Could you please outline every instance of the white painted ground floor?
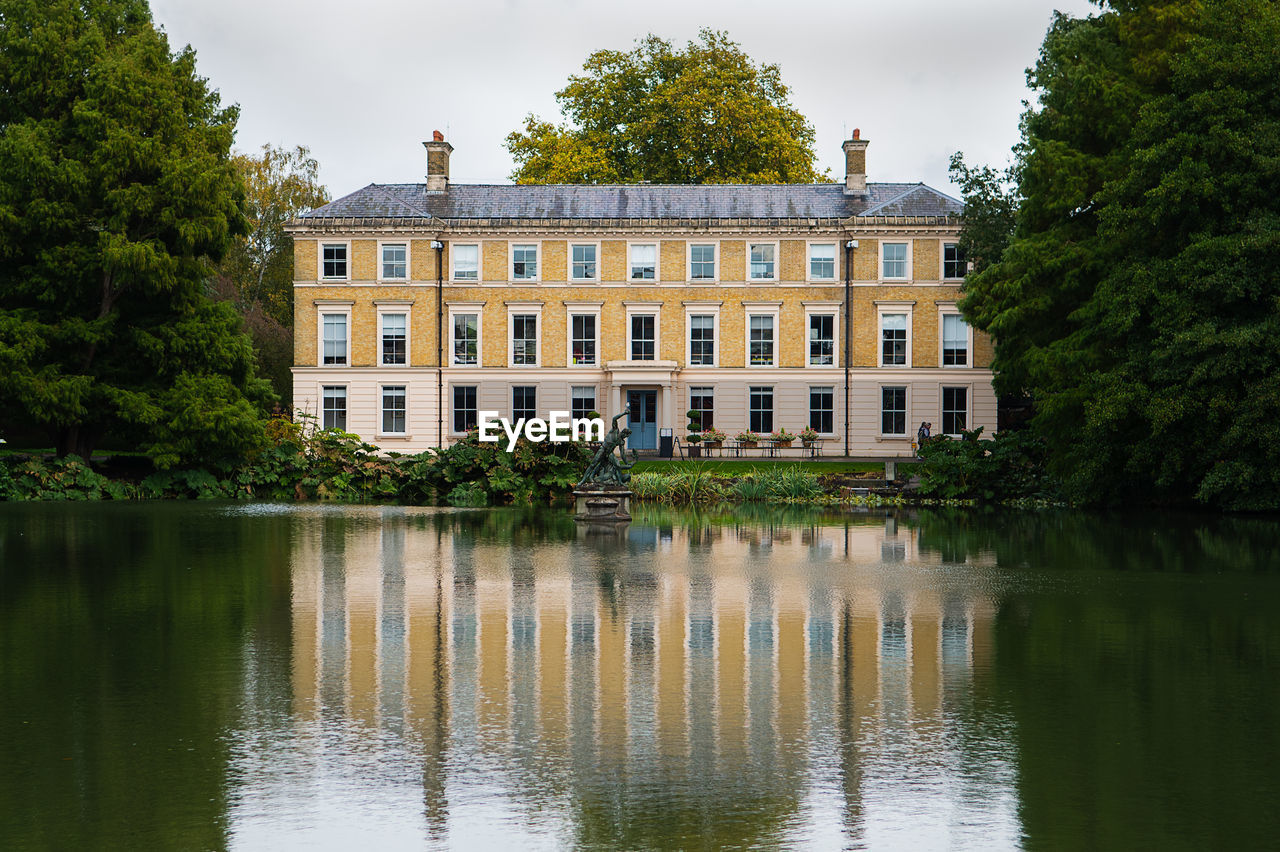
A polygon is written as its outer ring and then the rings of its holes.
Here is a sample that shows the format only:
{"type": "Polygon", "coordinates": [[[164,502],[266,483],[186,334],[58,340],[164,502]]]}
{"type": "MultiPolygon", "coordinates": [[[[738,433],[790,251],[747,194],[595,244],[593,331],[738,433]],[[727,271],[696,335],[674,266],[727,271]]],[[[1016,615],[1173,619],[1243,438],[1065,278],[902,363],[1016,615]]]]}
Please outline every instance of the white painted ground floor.
{"type": "Polygon", "coordinates": [[[910,456],[919,424],[930,421],[934,435],[981,427],[989,437],[996,429],[997,407],[989,369],[865,368],[849,370],[847,434],[845,372],[838,368],[679,368],[675,362],[608,362],[601,368],[484,368],[294,367],[294,411],[314,416],[320,426],[341,428],[386,451],[414,453],[459,439],[481,412],[490,411],[503,418],[549,417],[551,411],[568,411],[579,417],[595,411],[609,420],[629,405],[633,448],[654,449],[664,428],[683,438],[689,409],[701,411],[704,428],[710,424],[732,438],[747,429],[763,434],[782,428],[794,434],[810,426],[824,437],[823,454],[886,457],[910,456]]]}

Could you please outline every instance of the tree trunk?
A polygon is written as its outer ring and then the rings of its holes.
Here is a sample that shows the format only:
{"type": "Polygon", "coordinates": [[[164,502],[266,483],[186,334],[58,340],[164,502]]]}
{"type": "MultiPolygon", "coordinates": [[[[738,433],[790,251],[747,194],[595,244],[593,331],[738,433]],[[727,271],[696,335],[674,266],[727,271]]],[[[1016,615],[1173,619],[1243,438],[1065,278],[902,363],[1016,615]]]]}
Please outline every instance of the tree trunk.
{"type": "Polygon", "coordinates": [[[61,458],[71,455],[76,455],[88,462],[91,457],[100,436],[100,431],[96,428],[79,425],[60,428],[56,436],[56,455],[61,458]]]}

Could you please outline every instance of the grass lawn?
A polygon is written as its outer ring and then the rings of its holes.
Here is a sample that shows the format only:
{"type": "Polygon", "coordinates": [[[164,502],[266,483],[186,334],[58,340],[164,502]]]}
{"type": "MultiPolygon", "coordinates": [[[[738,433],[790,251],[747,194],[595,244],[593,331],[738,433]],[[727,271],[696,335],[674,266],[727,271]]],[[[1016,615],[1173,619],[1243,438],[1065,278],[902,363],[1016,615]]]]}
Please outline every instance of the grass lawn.
{"type": "Polygon", "coordinates": [[[749,459],[704,459],[691,461],[642,459],[630,470],[634,472],[671,471],[683,466],[697,466],[710,472],[732,475],[742,475],[758,469],[767,469],[783,466],[799,466],[807,472],[818,474],[838,474],[862,472],[884,473],[884,463],[824,461],[749,459]]]}

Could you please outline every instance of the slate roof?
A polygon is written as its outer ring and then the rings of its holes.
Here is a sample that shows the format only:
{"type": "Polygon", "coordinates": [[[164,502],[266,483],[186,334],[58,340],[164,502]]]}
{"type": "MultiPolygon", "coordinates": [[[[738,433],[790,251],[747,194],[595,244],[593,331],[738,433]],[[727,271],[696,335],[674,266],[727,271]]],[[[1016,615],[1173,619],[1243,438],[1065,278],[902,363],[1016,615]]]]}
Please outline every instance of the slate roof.
{"type": "Polygon", "coordinates": [[[427,193],[424,184],[372,184],[298,217],[300,226],[350,218],[388,220],[435,218],[445,220],[512,219],[599,219],[843,219],[853,216],[914,217],[956,216],[962,211],[962,203],[921,183],[870,183],[867,198],[846,197],[843,184],[753,185],[495,185],[451,184],[445,193],[427,193]]]}

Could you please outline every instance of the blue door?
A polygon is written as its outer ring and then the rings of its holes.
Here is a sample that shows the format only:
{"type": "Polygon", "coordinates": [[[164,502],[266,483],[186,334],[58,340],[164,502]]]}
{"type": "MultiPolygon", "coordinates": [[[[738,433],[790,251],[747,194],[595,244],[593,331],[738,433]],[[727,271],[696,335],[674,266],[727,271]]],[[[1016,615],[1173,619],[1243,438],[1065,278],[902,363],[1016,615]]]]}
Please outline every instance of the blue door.
{"type": "Polygon", "coordinates": [[[653,390],[633,390],[628,392],[627,400],[630,412],[627,426],[633,431],[628,440],[628,448],[638,450],[657,450],[656,408],[657,392],[653,390]]]}

